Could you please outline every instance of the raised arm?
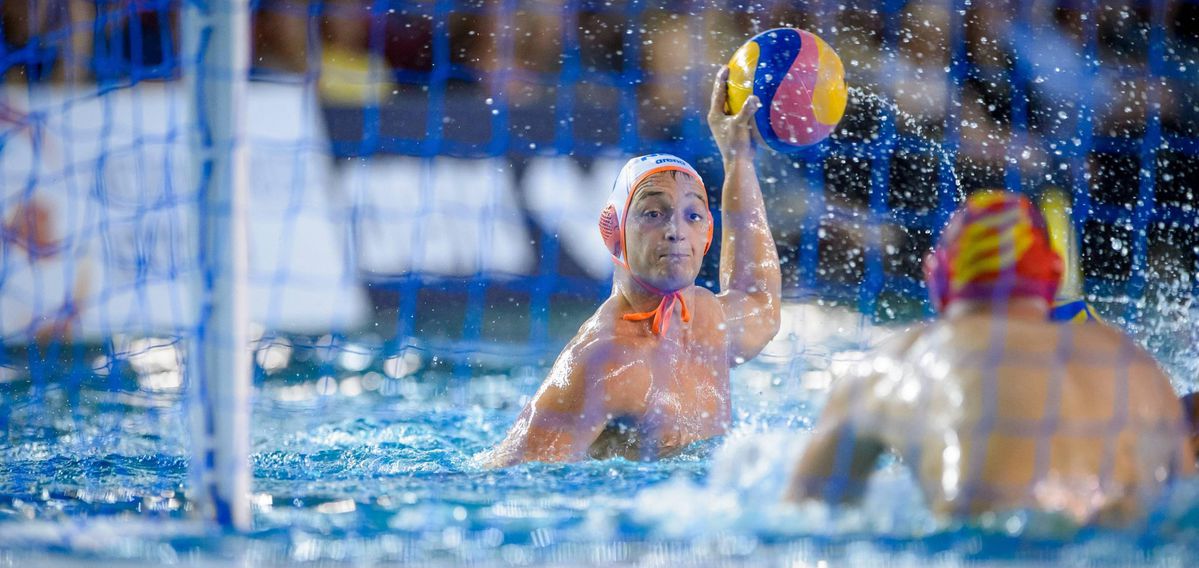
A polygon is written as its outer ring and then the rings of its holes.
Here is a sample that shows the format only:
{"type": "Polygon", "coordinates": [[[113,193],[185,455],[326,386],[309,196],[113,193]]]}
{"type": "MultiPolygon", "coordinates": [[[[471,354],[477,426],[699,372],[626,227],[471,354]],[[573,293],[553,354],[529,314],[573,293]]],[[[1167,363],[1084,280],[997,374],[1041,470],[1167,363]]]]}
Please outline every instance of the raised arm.
{"type": "Polygon", "coordinates": [[[736,115],[725,114],[728,70],[725,66],[717,76],[713,90],[708,122],[721,153],[725,172],[721,203],[722,225],[720,268],[721,301],[724,308],[730,341],[730,362],[735,365],[752,358],[777,334],[780,325],[781,279],[779,260],[768,222],[756,172],[752,139],[754,113],[761,105],[759,98],[751,96],[736,115]]]}

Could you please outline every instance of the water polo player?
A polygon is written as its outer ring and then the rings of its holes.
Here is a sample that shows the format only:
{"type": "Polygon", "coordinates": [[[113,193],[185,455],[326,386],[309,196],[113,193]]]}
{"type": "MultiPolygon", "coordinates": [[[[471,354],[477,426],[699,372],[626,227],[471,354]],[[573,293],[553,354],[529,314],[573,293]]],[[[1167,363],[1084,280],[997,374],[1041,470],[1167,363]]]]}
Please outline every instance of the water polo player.
{"type": "Polygon", "coordinates": [[[1078,522],[1123,522],[1135,517],[1169,479],[1195,470],[1179,402],[1168,380],[1151,356],[1127,337],[1107,325],[1062,325],[1046,318],[1059,281],[1061,261],[1048,244],[1041,216],[1025,197],[1000,191],[973,194],[953,217],[925,265],[930,295],[941,316],[935,323],[899,335],[848,375],[836,381],[811,439],[793,474],[789,497],[845,501],[860,496],[876,457],[888,448],[898,453],[915,475],[933,511],[952,515],[1027,508],[1059,512],[1078,522]]]}
{"type": "Polygon", "coordinates": [[[754,97],[734,116],[724,114],[727,68],[717,76],[708,121],[724,161],[719,295],[694,284],[713,236],[714,221],[708,208],[706,189],[697,172],[682,159],[662,153],[631,159],[620,172],[600,221],[600,230],[616,264],[612,294],[582,326],[557,359],[548,376],[501,443],[478,457],[479,464],[496,467],[528,461],[566,461],[621,456],[631,459],[653,459],[675,452],[694,442],[722,434],[730,423],[729,368],[757,355],[779,328],[781,275],[776,249],[769,229],[756,172],[751,137],[753,111],[760,105],[754,97]]]}

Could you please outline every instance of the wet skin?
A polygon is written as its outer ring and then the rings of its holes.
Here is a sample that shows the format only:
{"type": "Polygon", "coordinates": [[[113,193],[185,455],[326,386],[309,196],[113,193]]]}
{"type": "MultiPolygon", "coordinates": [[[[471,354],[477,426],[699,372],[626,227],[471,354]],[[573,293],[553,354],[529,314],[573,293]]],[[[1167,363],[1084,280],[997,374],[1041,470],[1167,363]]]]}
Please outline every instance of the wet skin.
{"type": "Polygon", "coordinates": [[[1063,325],[1046,321],[1047,306],[1042,299],[1014,299],[1003,312],[983,302],[953,305],[943,320],[899,335],[848,375],[837,380],[810,442],[800,460],[790,488],[790,499],[819,498],[835,502],[857,500],[879,454],[889,449],[899,454],[918,480],[931,508],[938,513],[960,515],[1025,508],[1060,512],[1075,521],[1122,524],[1136,518],[1167,479],[1194,473],[1194,462],[1185,432],[1181,407],[1170,383],[1151,356],[1123,334],[1103,324],[1063,325]]]}
{"type": "Polygon", "coordinates": [[[500,444],[476,457],[476,463],[490,468],[530,461],[556,462],[621,456],[632,459],[654,459],[675,452],[689,444],[724,433],[730,421],[729,368],[754,357],[779,330],[781,278],[776,250],[767,222],[753,159],[752,114],[759,102],[752,98],[741,112],[732,116],[723,113],[727,68],[716,77],[708,120],[724,162],[720,275],[720,295],[693,285],[702,264],[709,222],[702,186],[683,172],[663,172],[652,175],[634,189],[624,232],[629,271],[617,265],[612,293],[563,350],[545,380],[500,444]],[[662,335],[652,333],[649,320],[627,321],[622,316],[655,309],[662,297],[635,282],[629,270],[647,284],[665,292],[680,291],[691,313],[691,322],[682,321],[681,310],[675,310],[670,324],[662,335]]]}

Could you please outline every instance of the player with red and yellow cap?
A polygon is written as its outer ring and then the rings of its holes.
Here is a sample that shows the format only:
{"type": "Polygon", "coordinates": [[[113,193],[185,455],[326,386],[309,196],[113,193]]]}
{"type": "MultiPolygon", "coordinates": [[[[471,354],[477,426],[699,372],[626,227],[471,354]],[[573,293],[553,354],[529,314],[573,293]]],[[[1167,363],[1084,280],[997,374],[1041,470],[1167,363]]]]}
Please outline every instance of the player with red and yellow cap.
{"type": "Polygon", "coordinates": [[[1078,522],[1131,522],[1173,478],[1193,473],[1195,465],[1180,404],[1169,381],[1151,356],[1128,337],[1108,325],[1063,325],[1048,318],[1063,263],[1051,246],[1040,213],[1024,195],[989,190],[972,195],[952,217],[924,266],[930,298],[940,314],[936,322],[900,333],[850,373],[836,379],[813,435],[795,469],[789,494],[792,499],[852,500],[860,496],[877,456],[888,448],[898,453],[919,482],[932,510],[945,515],[970,515],[993,511],[1037,509],[1059,513],[1078,522]]]}
{"type": "Polygon", "coordinates": [[[1011,298],[1041,298],[1049,305],[1053,302],[1063,271],[1063,261],[1051,247],[1040,212],[1025,197],[999,191],[984,191],[973,194],[952,218],[942,233],[938,246],[925,260],[925,272],[930,300],[938,311],[944,311],[950,304],[960,300],[987,300],[1002,303],[1011,298]]]}
{"type": "Polygon", "coordinates": [[[727,68],[716,78],[708,121],[724,161],[725,175],[721,200],[720,294],[694,284],[715,233],[703,178],[685,160],[664,153],[636,157],[625,164],[600,215],[599,231],[615,262],[612,293],[563,350],[538,391],[521,413],[503,441],[475,459],[481,465],[495,467],[530,461],[564,461],[621,456],[633,459],[652,459],[675,452],[692,443],[724,433],[730,422],[729,369],[755,356],[779,330],[781,277],[778,257],[767,220],[754,162],[751,136],[753,113],[761,104],[752,97],[736,115],[725,114],[727,68]]]}

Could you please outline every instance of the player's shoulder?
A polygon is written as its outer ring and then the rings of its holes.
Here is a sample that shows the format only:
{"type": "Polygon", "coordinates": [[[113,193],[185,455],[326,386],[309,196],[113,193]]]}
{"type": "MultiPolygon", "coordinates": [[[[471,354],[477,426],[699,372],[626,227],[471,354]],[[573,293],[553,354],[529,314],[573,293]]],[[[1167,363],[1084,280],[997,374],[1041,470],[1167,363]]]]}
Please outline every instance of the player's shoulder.
{"type": "Polygon", "coordinates": [[[613,325],[607,325],[592,321],[603,318],[592,317],[580,330],[559,356],[559,364],[565,363],[571,367],[575,375],[590,377],[610,376],[625,367],[632,368],[628,363],[646,360],[647,344],[643,337],[621,336],[613,325]]]}
{"type": "Polygon", "coordinates": [[[1138,357],[1143,355],[1148,356],[1148,352],[1143,349],[1132,336],[1123,329],[1112,323],[1104,321],[1089,321],[1084,323],[1068,324],[1056,323],[1055,327],[1071,334],[1075,339],[1075,343],[1080,343],[1092,349],[1097,349],[1115,352],[1126,352],[1138,357]]]}
{"type": "Polygon", "coordinates": [[[1096,336],[1102,337],[1109,350],[1118,353],[1125,353],[1129,355],[1132,363],[1152,367],[1153,371],[1165,378],[1165,373],[1161,371],[1157,359],[1129,333],[1113,324],[1105,321],[1092,321],[1082,325],[1075,326],[1079,332],[1096,336]]]}
{"type": "Polygon", "coordinates": [[[613,333],[595,333],[574,342],[568,347],[569,355],[576,361],[588,367],[603,366],[607,361],[627,356],[629,349],[627,342],[622,341],[613,333]]]}
{"type": "Polygon", "coordinates": [[[561,351],[550,369],[535,398],[538,407],[560,411],[570,411],[581,407],[588,394],[594,390],[599,370],[606,366],[606,353],[610,351],[612,343],[610,337],[583,329],[561,351]]]}
{"type": "Polygon", "coordinates": [[[717,294],[711,290],[705,287],[696,285],[694,288],[694,298],[698,301],[717,302],[719,298],[717,294]]]}
{"type": "Polygon", "coordinates": [[[591,396],[602,394],[605,406],[610,409],[636,406],[636,401],[645,399],[643,395],[651,382],[646,350],[633,339],[620,337],[610,331],[598,330],[583,330],[560,354],[543,388],[548,393],[557,393],[560,397],[574,402],[576,406],[591,396]]]}

